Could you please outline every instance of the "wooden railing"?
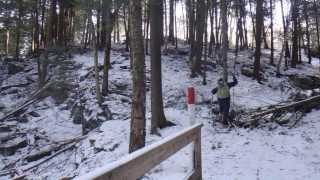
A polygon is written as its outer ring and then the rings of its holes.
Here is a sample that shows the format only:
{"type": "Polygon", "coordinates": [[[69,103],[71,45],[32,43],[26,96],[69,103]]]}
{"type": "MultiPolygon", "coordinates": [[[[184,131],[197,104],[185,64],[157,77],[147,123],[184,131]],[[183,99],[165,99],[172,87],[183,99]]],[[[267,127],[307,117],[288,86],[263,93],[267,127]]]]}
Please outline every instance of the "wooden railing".
{"type": "Polygon", "coordinates": [[[106,166],[107,167],[102,167],[75,179],[80,180],[92,180],[90,179],[99,180],[133,180],[137,179],[141,177],[150,170],[154,167],[174,154],[186,146],[193,142],[194,146],[193,151],[193,170],[187,179],[192,180],[198,180],[202,179],[201,151],[201,130],[202,124],[197,124],[178,133],[172,136],[167,137],[162,140],[151,145],[136,151],[117,161],[106,166]]]}

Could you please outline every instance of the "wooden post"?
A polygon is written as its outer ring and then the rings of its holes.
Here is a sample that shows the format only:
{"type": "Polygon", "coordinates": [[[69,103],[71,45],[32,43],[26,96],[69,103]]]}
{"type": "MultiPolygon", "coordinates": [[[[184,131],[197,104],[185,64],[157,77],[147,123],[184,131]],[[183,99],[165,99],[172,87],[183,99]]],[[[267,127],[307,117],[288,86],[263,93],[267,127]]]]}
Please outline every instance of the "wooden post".
{"type": "Polygon", "coordinates": [[[199,129],[199,130],[194,141],[194,145],[193,160],[194,165],[193,163],[194,172],[189,178],[189,180],[201,180],[202,178],[202,168],[201,145],[201,129],[199,129]]]}

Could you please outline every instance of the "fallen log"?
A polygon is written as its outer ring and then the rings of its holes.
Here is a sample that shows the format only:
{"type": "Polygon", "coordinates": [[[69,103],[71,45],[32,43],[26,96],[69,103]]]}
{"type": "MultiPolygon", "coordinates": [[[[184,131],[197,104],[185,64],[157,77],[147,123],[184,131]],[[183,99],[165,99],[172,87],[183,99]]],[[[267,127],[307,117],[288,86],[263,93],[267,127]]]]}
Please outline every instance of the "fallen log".
{"type": "MultiPolygon", "coordinates": [[[[304,112],[316,107],[320,105],[320,95],[318,95],[303,100],[274,106],[270,106],[270,108],[269,109],[256,112],[250,113],[246,115],[240,115],[241,126],[248,127],[253,126],[257,126],[259,121],[270,119],[270,117],[268,118],[265,116],[272,114],[273,114],[271,117],[271,121],[277,121],[277,117],[276,119],[272,116],[278,113],[279,114],[286,112],[295,112],[299,111],[303,114],[305,113],[304,112]]],[[[302,116],[301,116],[295,121],[299,121],[302,116]]],[[[297,123],[297,122],[293,125],[294,127],[297,123]]],[[[280,124],[282,123],[281,121],[280,124]]]]}
{"type": "Polygon", "coordinates": [[[25,172],[26,172],[33,169],[46,162],[58,155],[70,149],[74,148],[77,143],[86,137],[88,136],[80,136],[82,137],[75,138],[71,140],[66,144],[64,145],[68,145],[66,147],[57,151],[53,154],[39,162],[29,167],[22,168],[22,171],[25,172]]]}
{"type": "Polygon", "coordinates": [[[0,92],[3,91],[4,91],[11,88],[18,87],[23,87],[27,86],[31,84],[30,82],[26,83],[11,85],[5,86],[0,88],[0,92]]]}
{"type": "Polygon", "coordinates": [[[3,117],[0,119],[0,122],[2,122],[13,115],[17,114],[17,113],[22,111],[23,109],[36,102],[37,100],[38,99],[33,99],[33,100],[25,102],[25,103],[19,106],[14,110],[7,114],[3,117]]]}
{"type": "Polygon", "coordinates": [[[81,140],[87,136],[80,136],[82,137],[73,138],[68,140],[62,141],[58,143],[51,145],[49,145],[43,148],[39,151],[34,153],[32,153],[26,156],[24,159],[28,162],[36,161],[43,158],[43,157],[53,155],[51,154],[59,150],[63,147],[71,143],[76,143],[80,141],[81,140]]]}
{"type": "Polygon", "coordinates": [[[32,94],[30,98],[21,105],[4,116],[5,117],[0,118],[0,122],[1,122],[10,117],[13,115],[18,114],[16,113],[20,112],[27,107],[36,102],[39,100],[38,98],[40,94],[46,90],[50,85],[52,83],[48,83],[41,88],[33,93],[32,94]]]}
{"type": "Polygon", "coordinates": [[[9,156],[14,154],[18,149],[26,147],[28,145],[27,140],[26,138],[18,137],[4,144],[1,144],[0,147],[0,153],[6,156],[9,156]]]}
{"type": "MultiPolygon", "coordinates": [[[[51,154],[47,155],[48,157],[35,164],[31,166],[24,166],[16,169],[23,169],[23,172],[25,172],[34,168],[42,164],[56,156],[69,149],[73,147],[79,142],[87,137],[88,136],[80,136],[71,139],[65,140],[59,142],[55,142],[57,145],[55,147],[59,146],[59,148],[52,148],[52,150],[55,149],[55,151],[49,153],[51,154]]],[[[17,170],[14,168],[16,165],[16,163],[22,160],[26,160],[26,159],[31,157],[32,156],[36,157],[35,156],[45,152],[46,151],[41,151],[37,153],[32,154],[34,155],[29,155],[30,152],[29,151],[27,156],[25,156],[21,157],[7,165],[2,168],[0,172],[0,176],[6,175],[8,174],[12,174],[11,172],[17,170]]],[[[46,156],[42,156],[41,159],[42,159],[44,157],[46,156]]],[[[39,160],[41,160],[40,159],[36,159],[39,160]]]]}
{"type": "Polygon", "coordinates": [[[73,143],[66,147],[58,151],[45,159],[32,166],[28,167],[24,169],[21,170],[24,172],[26,172],[32,169],[37,167],[42,164],[48,161],[58,155],[74,147],[75,147],[76,143],[77,142],[73,143]]]}
{"type": "Polygon", "coordinates": [[[287,111],[293,108],[297,108],[301,106],[304,106],[304,108],[309,108],[315,105],[315,102],[318,105],[320,105],[320,95],[312,97],[311,97],[307,99],[291,103],[290,103],[286,105],[279,106],[271,109],[260,112],[256,114],[251,115],[250,117],[251,119],[255,119],[259,117],[262,117],[269,114],[282,111],[287,111]]]}

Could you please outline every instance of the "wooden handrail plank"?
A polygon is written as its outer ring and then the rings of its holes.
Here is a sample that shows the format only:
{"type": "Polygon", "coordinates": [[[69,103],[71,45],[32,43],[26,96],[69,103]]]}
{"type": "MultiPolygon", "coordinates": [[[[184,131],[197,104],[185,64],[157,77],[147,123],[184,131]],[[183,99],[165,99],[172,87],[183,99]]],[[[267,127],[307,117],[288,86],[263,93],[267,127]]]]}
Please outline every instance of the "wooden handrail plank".
{"type": "MultiPolygon", "coordinates": [[[[147,147],[141,149],[132,153],[116,162],[110,164],[109,166],[98,169],[81,177],[77,178],[77,180],[86,180],[91,179],[100,180],[127,180],[136,179],[142,176],[147,172],[160,163],[189,144],[194,141],[195,143],[195,153],[200,153],[200,156],[195,154],[194,155],[197,160],[195,167],[199,166],[198,162],[201,163],[201,135],[201,130],[202,124],[197,124],[183,131],[172,136],[167,137],[162,140],[147,147]]],[[[199,170],[194,172],[199,175],[199,170]]],[[[200,165],[200,170],[201,172],[201,164],[200,165]]],[[[197,174],[196,177],[200,177],[197,174]]]]}

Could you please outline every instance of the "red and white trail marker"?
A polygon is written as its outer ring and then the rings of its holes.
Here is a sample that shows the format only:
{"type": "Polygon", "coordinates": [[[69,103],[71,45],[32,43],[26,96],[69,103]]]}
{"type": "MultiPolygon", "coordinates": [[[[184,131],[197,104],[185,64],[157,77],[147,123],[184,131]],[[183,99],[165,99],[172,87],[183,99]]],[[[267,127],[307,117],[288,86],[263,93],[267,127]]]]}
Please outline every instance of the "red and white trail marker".
{"type": "Polygon", "coordinates": [[[196,101],[195,96],[195,89],[193,87],[189,87],[187,91],[187,99],[188,109],[189,119],[190,125],[196,124],[195,123],[195,99],[196,101]]]}

